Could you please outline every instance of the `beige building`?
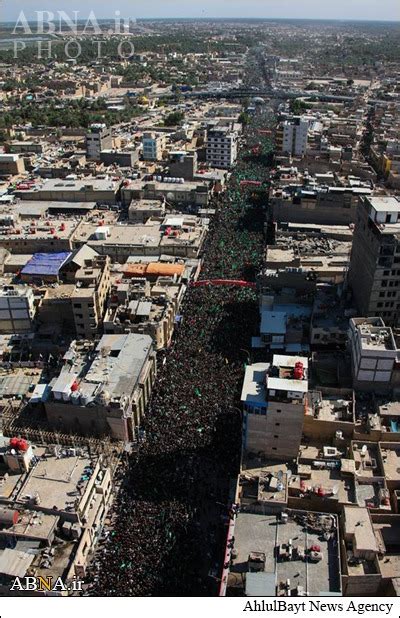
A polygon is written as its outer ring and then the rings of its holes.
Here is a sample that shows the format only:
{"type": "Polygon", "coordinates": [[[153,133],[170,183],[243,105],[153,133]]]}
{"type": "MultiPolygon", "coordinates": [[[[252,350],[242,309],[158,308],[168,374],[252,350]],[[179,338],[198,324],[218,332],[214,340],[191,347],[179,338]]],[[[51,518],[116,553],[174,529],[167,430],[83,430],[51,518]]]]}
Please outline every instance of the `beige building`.
{"type": "Polygon", "coordinates": [[[86,339],[92,339],[97,333],[102,322],[105,309],[106,300],[110,287],[110,258],[107,256],[98,256],[96,258],[85,260],[84,264],[75,274],[76,287],[71,298],[76,332],[78,337],[86,339]]]}
{"type": "Polygon", "coordinates": [[[21,174],[25,172],[25,166],[23,158],[16,154],[0,154],[0,175],[17,175],[21,174]]]}
{"type": "Polygon", "coordinates": [[[0,449],[0,467],[3,480],[1,502],[0,540],[6,549],[0,549],[0,571],[3,586],[11,578],[33,575],[47,577],[50,572],[54,578],[61,577],[64,582],[71,582],[74,577],[84,578],[88,561],[97,542],[112,498],[112,468],[103,455],[97,455],[86,447],[72,448],[56,445],[42,446],[22,440],[22,448],[10,444],[10,439],[3,439],[0,449]]]}
{"type": "Polygon", "coordinates": [[[381,581],[381,575],[378,560],[378,554],[379,550],[368,508],[356,506],[344,506],[342,521],[342,551],[343,563],[342,574],[343,592],[345,596],[377,595],[381,581]]]}
{"type": "Polygon", "coordinates": [[[156,361],[152,339],[147,335],[129,334],[103,335],[97,346],[87,342],[74,342],[64,357],[65,364],[58,376],[51,383],[50,397],[45,403],[45,409],[48,422],[54,427],[63,431],[72,431],[80,435],[99,436],[108,435],[115,439],[131,442],[135,439],[150,396],[155,379],[156,369],[156,361]]]}

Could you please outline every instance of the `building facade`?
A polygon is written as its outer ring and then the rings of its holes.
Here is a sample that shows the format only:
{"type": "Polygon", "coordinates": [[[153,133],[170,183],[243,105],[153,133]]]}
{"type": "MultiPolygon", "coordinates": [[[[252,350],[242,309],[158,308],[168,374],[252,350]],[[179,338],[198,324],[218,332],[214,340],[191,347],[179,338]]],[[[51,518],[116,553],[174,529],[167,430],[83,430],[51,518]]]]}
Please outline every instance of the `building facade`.
{"type": "Polygon", "coordinates": [[[368,317],[382,316],[386,325],[396,326],[399,322],[400,298],[400,203],[396,197],[364,197],[360,201],[357,211],[357,219],[354,233],[348,280],[360,315],[368,317]]]}
{"type": "Polygon", "coordinates": [[[206,162],[212,167],[228,169],[234,165],[237,159],[238,141],[238,133],[231,126],[217,126],[207,131],[207,137],[206,162]]]}

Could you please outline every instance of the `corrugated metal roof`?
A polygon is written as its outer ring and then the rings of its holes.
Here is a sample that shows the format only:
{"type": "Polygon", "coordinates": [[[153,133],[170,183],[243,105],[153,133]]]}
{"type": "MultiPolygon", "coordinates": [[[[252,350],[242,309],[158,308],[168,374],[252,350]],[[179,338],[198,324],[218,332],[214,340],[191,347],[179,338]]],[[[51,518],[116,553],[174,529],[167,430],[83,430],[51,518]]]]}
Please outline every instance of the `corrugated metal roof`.
{"type": "Polygon", "coordinates": [[[33,561],[35,556],[28,553],[7,548],[0,555],[0,573],[11,576],[18,577],[24,577],[28,568],[29,568],[33,561]]]}

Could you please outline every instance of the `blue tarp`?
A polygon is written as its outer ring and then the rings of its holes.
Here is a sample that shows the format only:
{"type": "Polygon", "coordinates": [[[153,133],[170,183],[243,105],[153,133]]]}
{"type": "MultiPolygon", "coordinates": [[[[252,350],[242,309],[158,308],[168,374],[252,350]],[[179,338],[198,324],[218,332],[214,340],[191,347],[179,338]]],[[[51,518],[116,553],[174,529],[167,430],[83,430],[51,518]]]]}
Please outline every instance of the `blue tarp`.
{"type": "Polygon", "coordinates": [[[58,253],[35,253],[22,270],[20,274],[27,275],[37,276],[54,275],[58,275],[59,271],[62,266],[69,258],[73,254],[70,252],[62,252],[58,253]]]}

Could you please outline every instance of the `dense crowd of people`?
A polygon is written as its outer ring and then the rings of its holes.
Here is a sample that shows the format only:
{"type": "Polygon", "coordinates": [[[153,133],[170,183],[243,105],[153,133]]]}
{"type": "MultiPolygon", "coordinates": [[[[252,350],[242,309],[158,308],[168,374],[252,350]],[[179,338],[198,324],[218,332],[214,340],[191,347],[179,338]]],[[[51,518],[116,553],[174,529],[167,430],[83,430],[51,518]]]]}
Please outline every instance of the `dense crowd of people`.
{"type": "MultiPolygon", "coordinates": [[[[112,522],[91,565],[87,593],[95,595],[208,595],[216,593],[231,503],[230,490],[239,470],[241,437],[241,414],[238,405],[244,365],[248,361],[251,338],[258,330],[258,304],[255,290],[248,288],[208,286],[188,289],[182,308],[182,320],[176,329],[172,345],[159,360],[158,376],[144,424],[138,451],[127,463],[122,484],[112,508],[112,522]]],[[[241,157],[224,193],[216,202],[217,211],[204,246],[204,257],[201,279],[227,278],[254,281],[262,259],[266,194],[251,195],[250,190],[241,188],[240,182],[243,178],[268,180],[266,162],[253,157],[243,148],[241,157]]],[[[254,130],[247,135],[247,145],[254,136],[254,130]]]]}

